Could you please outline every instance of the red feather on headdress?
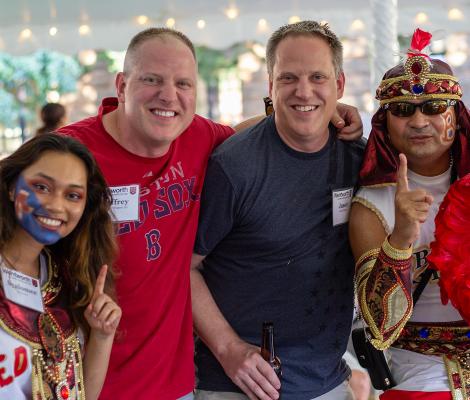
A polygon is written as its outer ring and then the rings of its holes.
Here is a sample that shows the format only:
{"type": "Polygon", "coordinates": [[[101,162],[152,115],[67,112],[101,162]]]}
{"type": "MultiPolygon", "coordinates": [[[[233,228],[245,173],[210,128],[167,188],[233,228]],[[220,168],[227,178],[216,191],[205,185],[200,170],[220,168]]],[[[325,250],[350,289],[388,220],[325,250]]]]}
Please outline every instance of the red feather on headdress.
{"type": "Polygon", "coordinates": [[[428,44],[429,46],[432,36],[432,34],[430,33],[417,28],[414,33],[411,42],[410,50],[416,50],[417,52],[421,52],[428,44]]]}
{"type": "Polygon", "coordinates": [[[436,228],[435,235],[435,240],[431,245],[431,252],[428,258],[429,264],[440,272],[441,299],[444,305],[450,300],[452,304],[470,325],[470,173],[463,178],[457,181],[452,185],[442,203],[435,221],[436,228]]]}

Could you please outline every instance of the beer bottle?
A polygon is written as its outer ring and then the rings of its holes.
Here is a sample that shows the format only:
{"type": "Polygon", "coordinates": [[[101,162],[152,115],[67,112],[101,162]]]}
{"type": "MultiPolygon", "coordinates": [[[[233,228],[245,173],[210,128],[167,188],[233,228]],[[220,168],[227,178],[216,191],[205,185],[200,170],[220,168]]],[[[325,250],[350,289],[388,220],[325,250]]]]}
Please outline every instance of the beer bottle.
{"type": "Polygon", "coordinates": [[[271,366],[278,377],[280,379],[282,375],[281,363],[280,359],[276,356],[275,352],[274,343],[274,328],[272,322],[263,322],[262,329],[261,355],[271,366]]]}

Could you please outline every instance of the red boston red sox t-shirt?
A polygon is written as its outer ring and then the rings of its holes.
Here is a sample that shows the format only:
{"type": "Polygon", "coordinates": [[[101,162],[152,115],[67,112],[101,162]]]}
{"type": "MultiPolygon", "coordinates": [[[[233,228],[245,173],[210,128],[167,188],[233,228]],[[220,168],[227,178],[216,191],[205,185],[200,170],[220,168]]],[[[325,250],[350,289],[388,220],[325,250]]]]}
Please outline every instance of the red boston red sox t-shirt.
{"type": "Polygon", "coordinates": [[[120,253],[116,266],[120,274],[116,282],[117,295],[123,314],[112,352],[106,380],[100,399],[143,399],[174,400],[192,391],[194,386],[193,343],[189,271],[198,218],[201,191],[208,159],[213,149],[233,133],[232,129],[196,115],[190,125],[172,144],[167,154],[159,158],[144,158],[131,153],[119,145],[105,130],[102,123],[102,115],[117,108],[117,98],[104,99],[98,115],[62,128],[61,132],[77,138],[87,146],[95,157],[107,181],[110,186],[140,185],[139,220],[119,223],[118,234],[120,253]]]}

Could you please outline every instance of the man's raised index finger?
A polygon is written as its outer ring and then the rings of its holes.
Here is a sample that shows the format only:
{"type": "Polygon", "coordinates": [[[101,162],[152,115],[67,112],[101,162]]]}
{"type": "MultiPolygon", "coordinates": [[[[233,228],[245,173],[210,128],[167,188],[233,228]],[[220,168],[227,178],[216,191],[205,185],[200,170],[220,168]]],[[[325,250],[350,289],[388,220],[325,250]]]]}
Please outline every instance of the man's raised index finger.
{"type": "Polygon", "coordinates": [[[409,191],[408,181],[407,174],[407,160],[406,156],[402,153],[400,153],[399,156],[399,160],[400,162],[399,167],[397,173],[397,192],[402,191],[409,191]]]}

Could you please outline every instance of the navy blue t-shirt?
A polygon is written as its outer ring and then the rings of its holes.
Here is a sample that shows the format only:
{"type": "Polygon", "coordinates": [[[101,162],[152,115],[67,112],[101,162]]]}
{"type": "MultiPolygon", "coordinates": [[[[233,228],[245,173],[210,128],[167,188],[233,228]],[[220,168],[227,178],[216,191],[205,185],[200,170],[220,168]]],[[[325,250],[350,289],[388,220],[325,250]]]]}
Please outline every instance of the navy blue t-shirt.
{"type": "MultiPolygon", "coordinates": [[[[214,299],[226,319],[240,337],[252,344],[260,345],[262,321],[274,321],[276,351],[282,362],[282,400],[310,399],[327,392],[345,380],[350,372],[342,359],[347,344],[352,320],[354,263],[348,242],[348,223],[332,227],[332,190],[355,186],[364,148],[363,141],[349,142],[337,140],[335,131],[331,128],[328,142],[320,151],[313,153],[298,152],[287,146],[278,135],[272,115],[253,127],[230,138],[217,148],[210,159],[201,200],[201,213],[194,253],[207,256],[204,261],[202,273],[214,299]]],[[[240,391],[225,374],[210,350],[199,340],[196,345],[196,357],[199,389],[217,391],[240,391]]]]}

